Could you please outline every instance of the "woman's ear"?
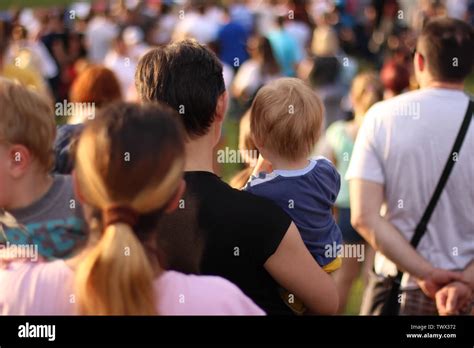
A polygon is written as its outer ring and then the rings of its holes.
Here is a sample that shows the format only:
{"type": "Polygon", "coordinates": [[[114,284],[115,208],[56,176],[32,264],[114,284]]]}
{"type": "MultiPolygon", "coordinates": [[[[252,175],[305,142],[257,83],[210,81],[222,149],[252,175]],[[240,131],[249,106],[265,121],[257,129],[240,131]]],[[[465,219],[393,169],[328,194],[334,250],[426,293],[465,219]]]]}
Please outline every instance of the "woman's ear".
{"type": "Polygon", "coordinates": [[[80,189],[77,177],[75,170],[73,170],[71,174],[72,176],[73,185],[74,191],[76,197],[82,204],[86,203],[84,197],[81,192],[80,189]]]}
{"type": "Polygon", "coordinates": [[[186,183],[184,179],[182,179],[179,185],[177,190],[176,190],[174,195],[170,200],[166,207],[165,206],[164,213],[169,214],[176,210],[178,206],[181,199],[182,198],[186,188],[186,183]]]}

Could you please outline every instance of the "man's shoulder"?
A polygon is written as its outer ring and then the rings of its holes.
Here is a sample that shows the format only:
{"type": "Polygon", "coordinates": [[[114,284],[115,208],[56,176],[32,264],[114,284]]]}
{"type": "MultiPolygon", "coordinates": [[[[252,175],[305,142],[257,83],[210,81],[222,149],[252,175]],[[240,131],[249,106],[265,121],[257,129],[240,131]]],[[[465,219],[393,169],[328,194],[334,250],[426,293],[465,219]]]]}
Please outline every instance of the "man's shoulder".
{"type": "Polygon", "coordinates": [[[389,114],[393,111],[395,107],[398,107],[400,103],[414,102],[418,102],[424,99],[425,93],[423,90],[413,90],[415,91],[410,91],[376,103],[369,109],[369,112],[376,110],[376,111],[380,112],[384,111],[389,114]]]}
{"type": "MultiPolygon", "coordinates": [[[[403,113],[425,105],[429,105],[432,109],[438,103],[443,103],[443,100],[439,98],[439,95],[435,94],[432,89],[424,88],[403,93],[397,96],[376,103],[371,107],[367,113],[367,115],[377,119],[392,116],[407,116],[403,113]]],[[[466,95],[466,101],[469,96],[466,95]]]]}
{"type": "MultiPolygon", "coordinates": [[[[242,190],[235,189],[223,182],[226,188],[227,194],[231,197],[238,201],[242,203],[242,209],[248,209],[254,211],[263,209],[270,210],[274,209],[279,211],[280,209],[269,200],[266,198],[258,196],[246,191],[242,190]]],[[[261,187],[266,186],[262,185],[261,187]]]]}

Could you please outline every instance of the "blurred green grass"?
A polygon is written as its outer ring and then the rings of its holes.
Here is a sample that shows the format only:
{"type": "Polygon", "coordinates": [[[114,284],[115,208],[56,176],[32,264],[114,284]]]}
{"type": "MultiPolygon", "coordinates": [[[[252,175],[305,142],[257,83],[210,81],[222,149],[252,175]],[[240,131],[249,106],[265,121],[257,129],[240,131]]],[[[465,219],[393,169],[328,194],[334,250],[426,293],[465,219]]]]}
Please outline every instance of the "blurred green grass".
{"type": "Polygon", "coordinates": [[[470,94],[474,94],[474,73],[472,73],[468,78],[466,82],[466,92],[467,90],[470,94]]]}
{"type": "Polygon", "coordinates": [[[358,315],[359,313],[364,287],[363,281],[361,277],[359,277],[354,283],[350,292],[345,312],[346,315],[358,315]]]}
{"type": "MultiPolygon", "coordinates": [[[[41,7],[58,6],[67,5],[78,1],[76,0],[0,0],[0,10],[3,10],[11,8],[30,7],[41,7]]],[[[91,2],[87,0],[81,0],[82,2],[91,2]]]]}

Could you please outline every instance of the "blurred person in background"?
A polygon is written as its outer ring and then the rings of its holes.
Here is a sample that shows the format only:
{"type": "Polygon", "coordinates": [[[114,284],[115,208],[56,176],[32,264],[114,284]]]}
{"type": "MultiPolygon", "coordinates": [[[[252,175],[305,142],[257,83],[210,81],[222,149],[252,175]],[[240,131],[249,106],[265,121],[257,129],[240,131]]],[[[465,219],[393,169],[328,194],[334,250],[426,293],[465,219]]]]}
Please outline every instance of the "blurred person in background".
{"type": "Polygon", "coordinates": [[[275,21],[278,16],[278,13],[281,13],[280,7],[276,5],[274,0],[263,0],[259,2],[249,2],[249,8],[253,15],[254,20],[253,31],[254,34],[258,34],[266,36],[273,28],[275,21]]]}
{"type": "Polygon", "coordinates": [[[124,29],[123,34],[124,43],[127,45],[131,60],[137,61],[151,48],[145,41],[145,35],[143,31],[140,27],[136,26],[129,26],[124,29]]]}
{"type": "Polygon", "coordinates": [[[19,82],[22,85],[31,88],[44,95],[49,97],[51,96],[50,91],[39,71],[29,64],[31,57],[29,52],[24,52],[21,56],[8,59],[7,53],[9,45],[9,35],[5,24],[1,25],[2,39],[0,42],[0,76],[19,82]]]}
{"type": "Polygon", "coordinates": [[[15,58],[22,56],[28,56],[30,60],[29,64],[43,76],[43,78],[48,79],[52,78],[58,74],[58,68],[54,60],[44,44],[40,41],[35,41],[30,38],[26,28],[20,25],[16,25],[13,29],[11,36],[11,39],[7,53],[7,60],[15,60],[15,58]]]}
{"type": "MultiPolygon", "coordinates": [[[[221,60],[221,62],[223,69],[223,74],[226,90],[230,90],[231,87],[234,79],[235,73],[235,69],[240,67],[239,66],[235,67],[234,65],[230,65],[227,63],[221,60]]],[[[212,51],[218,56],[219,56],[220,50],[220,46],[217,41],[215,41],[208,44],[207,45],[208,48],[212,51]]]]}
{"type": "Polygon", "coordinates": [[[381,57],[386,46],[388,37],[403,24],[402,19],[403,15],[400,14],[397,0],[386,0],[384,1],[374,1],[371,6],[374,8],[375,14],[375,26],[368,44],[369,50],[378,57],[381,57]]]}
{"type": "Polygon", "coordinates": [[[133,27],[126,27],[115,40],[113,47],[107,54],[104,60],[103,64],[112,71],[113,71],[119,82],[121,87],[122,94],[126,100],[133,100],[134,94],[134,76],[138,61],[146,50],[145,45],[140,44],[140,36],[144,34],[140,30],[133,27]]]}
{"type": "Polygon", "coordinates": [[[102,63],[108,52],[111,48],[115,39],[119,33],[119,29],[117,24],[109,15],[105,8],[102,8],[97,5],[94,5],[92,11],[92,17],[89,21],[85,33],[85,38],[88,51],[88,59],[93,63],[102,63]]]}
{"type": "Polygon", "coordinates": [[[341,107],[341,100],[348,90],[341,82],[344,67],[337,56],[339,52],[339,44],[336,32],[330,26],[323,26],[318,28],[314,32],[312,42],[312,51],[313,57],[310,58],[310,69],[307,78],[310,84],[323,101],[325,108],[325,125],[326,127],[335,121],[343,118],[341,107]]]}
{"type": "Polygon", "coordinates": [[[216,40],[220,24],[220,21],[216,19],[214,11],[210,12],[212,7],[208,6],[205,2],[198,0],[193,0],[188,9],[183,10],[178,14],[179,19],[172,35],[172,41],[181,41],[191,37],[201,43],[206,44],[216,40]]]}
{"type": "Polygon", "coordinates": [[[239,143],[238,145],[240,153],[245,162],[245,168],[243,169],[233,176],[229,183],[230,186],[236,189],[243,189],[249,180],[258,160],[259,152],[252,138],[250,130],[250,110],[248,110],[240,120],[239,131],[239,143]]]}
{"type": "Polygon", "coordinates": [[[232,95],[245,105],[250,104],[255,94],[261,86],[273,80],[282,76],[281,70],[275,57],[270,42],[266,37],[260,36],[252,36],[248,42],[248,50],[251,58],[243,64],[238,71],[234,79],[232,86],[232,95]]]}
{"type": "MultiPolygon", "coordinates": [[[[69,101],[73,103],[93,103],[95,112],[112,102],[123,100],[121,89],[118,79],[112,71],[104,66],[96,65],[91,65],[84,70],[75,80],[71,88],[69,96],[69,101]]],[[[88,119],[94,118],[95,115],[75,114],[68,119],[68,124],[77,124],[82,123],[88,119]]]]}
{"type": "Polygon", "coordinates": [[[349,183],[344,179],[352,153],[356,137],[364,116],[368,109],[383,98],[384,89],[376,74],[371,72],[359,73],[353,81],[349,96],[353,109],[353,119],[346,121],[340,120],[331,124],[326,132],[326,143],[327,147],[324,155],[334,163],[342,178],[340,191],[335,204],[336,220],[342,232],[344,243],[349,244],[364,244],[364,256],[362,260],[355,258],[344,258],[340,272],[335,273],[335,279],[339,293],[339,314],[344,313],[350,289],[357,278],[360,274],[366,283],[369,272],[373,264],[374,251],[364,240],[351,225],[350,216],[349,183]]]}
{"type": "Polygon", "coordinates": [[[48,12],[47,16],[43,18],[43,29],[40,34],[41,36],[41,40],[55,61],[58,74],[49,79],[49,84],[54,95],[55,101],[61,101],[66,98],[68,86],[70,85],[70,80],[66,73],[66,67],[70,62],[68,55],[68,44],[69,30],[64,26],[63,15],[59,9],[55,9],[48,12]]]}
{"type": "Polygon", "coordinates": [[[455,18],[461,20],[467,20],[467,16],[466,16],[468,8],[469,0],[445,0],[445,4],[446,8],[447,16],[451,18],[455,18]]]}
{"type": "Polygon", "coordinates": [[[275,29],[268,34],[268,38],[270,42],[276,59],[284,76],[291,77],[295,76],[298,65],[303,58],[303,53],[300,49],[298,42],[285,28],[286,16],[278,16],[275,29]]]}
{"type": "Polygon", "coordinates": [[[54,8],[46,13],[41,18],[42,27],[39,33],[42,42],[46,47],[53,58],[57,68],[57,75],[48,79],[55,101],[60,102],[66,99],[71,85],[80,68],[80,63],[86,59],[87,54],[83,34],[74,30],[74,28],[69,28],[65,23],[65,10],[58,8],[54,8]]]}
{"type": "Polygon", "coordinates": [[[230,13],[232,20],[238,23],[243,27],[244,27],[249,36],[253,32],[254,28],[254,20],[252,12],[249,7],[249,6],[252,1],[244,0],[229,0],[230,4],[228,4],[230,13]]]}
{"type": "Polygon", "coordinates": [[[178,16],[173,11],[173,7],[169,3],[165,2],[161,2],[160,14],[158,20],[158,28],[156,34],[155,43],[158,45],[168,44],[171,40],[174,29],[178,20],[178,16]]]}
{"type": "Polygon", "coordinates": [[[426,22],[431,18],[442,16],[446,16],[446,8],[445,3],[441,0],[420,0],[419,5],[415,13],[417,13],[413,17],[413,21],[410,26],[416,31],[414,32],[420,33],[426,22]]]}
{"type": "Polygon", "coordinates": [[[388,99],[398,95],[405,91],[409,87],[410,83],[410,74],[407,68],[393,60],[388,60],[383,66],[380,72],[380,78],[382,83],[384,87],[384,99],[388,99]]]}
{"type": "Polygon", "coordinates": [[[288,19],[285,23],[285,29],[291,37],[292,36],[296,41],[298,46],[298,50],[304,56],[306,55],[306,51],[309,45],[312,33],[311,29],[311,25],[309,17],[306,11],[306,4],[305,0],[291,0],[288,4],[288,19]]]}
{"type": "Polygon", "coordinates": [[[219,55],[218,55],[221,61],[229,66],[233,67],[234,70],[238,70],[239,68],[249,57],[246,47],[248,38],[248,33],[244,27],[234,20],[232,20],[229,9],[226,7],[224,10],[224,14],[223,18],[224,23],[220,29],[217,36],[217,42],[219,55]]]}
{"type": "Polygon", "coordinates": [[[81,105],[85,107],[74,108],[74,114],[68,115],[67,124],[58,127],[54,146],[55,158],[56,156],[55,166],[53,172],[61,174],[71,174],[73,167],[73,162],[72,153],[78,137],[83,129],[83,123],[87,120],[95,118],[96,113],[105,106],[113,102],[123,100],[121,89],[119,82],[115,75],[111,70],[100,65],[91,65],[81,72],[72,85],[69,95],[69,101],[75,105],[81,105]]]}

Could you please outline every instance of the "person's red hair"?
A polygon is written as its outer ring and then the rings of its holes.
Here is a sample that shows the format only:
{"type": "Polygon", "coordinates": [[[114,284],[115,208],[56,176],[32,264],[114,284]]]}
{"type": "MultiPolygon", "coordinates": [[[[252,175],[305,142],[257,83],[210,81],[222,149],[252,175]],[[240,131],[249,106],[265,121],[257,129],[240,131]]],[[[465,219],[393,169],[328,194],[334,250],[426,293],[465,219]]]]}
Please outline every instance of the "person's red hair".
{"type": "Polygon", "coordinates": [[[380,73],[380,79],[385,89],[390,91],[397,95],[401,93],[409,86],[410,80],[410,74],[407,68],[401,64],[393,60],[388,60],[383,66],[380,73]]]}
{"type": "Polygon", "coordinates": [[[122,95],[120,85],[116,76],[110,69],[100,65],[91,65],[81,72],[72,85],[70,92],[70,101],[76,103],[93,103],[99,108],[113,101],[120,100],[122,99],[122,95]]]}

